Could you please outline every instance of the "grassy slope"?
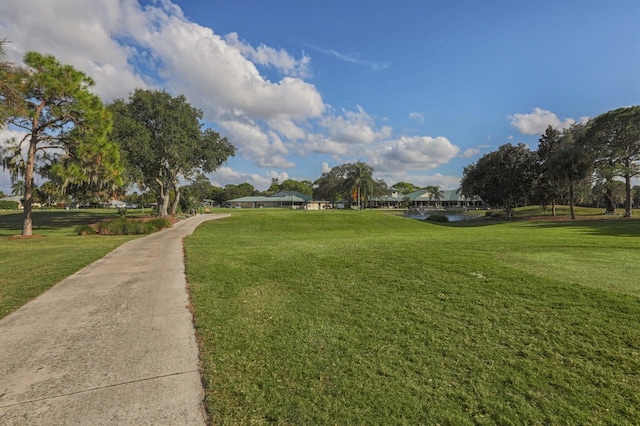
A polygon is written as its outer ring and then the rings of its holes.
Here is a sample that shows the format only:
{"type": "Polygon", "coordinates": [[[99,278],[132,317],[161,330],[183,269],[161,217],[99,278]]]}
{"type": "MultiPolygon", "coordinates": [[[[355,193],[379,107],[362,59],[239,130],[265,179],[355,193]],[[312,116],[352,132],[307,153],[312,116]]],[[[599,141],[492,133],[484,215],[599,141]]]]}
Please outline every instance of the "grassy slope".
{"type": "Polygon", "coordinates": [[[217,423],[341,424],[362,423],[399,424],[437,423],[448,424],[629,422],[640,417],[640,291],[637,252],[640,221],[541,222],[507,222],[484,226],[466,223],[443,225],[424,223],[375,212],[299,212],[266,210],[236,213],[232,218],[205,224],[186,242],[187,264],[208,390],[207,405],[217,423]]]}
{"type": "Polygon", "coordinates": [[[124,242],[137,237],[127,236],[79,236],[74,233],[74,227],[118,215],[113,211],[103,210],[67,211],[34,211],[34,235],[42,238],[22,239],[13,239],[9,237],[21,234],[22,213],[0,212],[0,282],[0,319],[7,315],[63,279],[102,257],[124,242]]]}

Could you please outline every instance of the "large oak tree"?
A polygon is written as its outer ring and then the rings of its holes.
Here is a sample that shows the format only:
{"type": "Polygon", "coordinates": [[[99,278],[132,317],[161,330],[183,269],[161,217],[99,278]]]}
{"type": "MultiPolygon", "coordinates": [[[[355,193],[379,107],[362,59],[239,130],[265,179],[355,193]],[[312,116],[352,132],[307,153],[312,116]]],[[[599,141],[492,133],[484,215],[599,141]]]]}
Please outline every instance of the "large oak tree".
{"type": "Polygon", "coordinates": [[[625,216],[629,218],[632,214],[632,179],[640,174],[640,106],[632,106],[612,110],[597,116],[589,126],[586,137],[595,155],[596,163],[602,175],[607,172],[610,177],[618,176],[623,178],[625,182],[625,216]]]}
{"type": "Polygon", "coordinates": [[[175,194],[171,206],[171,213],[175,215],[180,196],[179,183],[181,178],[192,178],[203,172],[208,173],[214,171],[227,161],[229,157],[235,155],[235,148],[227,139],[210,129],[203,129],[201,111],[191,106],[183,95],[174,97],[165,91],[137,89],[127,100],[118,99],[109,106],[114,116],[114,127],[110,138],[119,144],[125,161],[129,179],[133,182],[140,183],[153,191],[158,199],[158,216],[167,216],[169,212],[171,191],[175,194]]]}
{"type": "Polygon", "coordinates": [[[510,217],[514,208],[521,202],[531,195],[538,176],[537,157],[523,144],[514,145],[506,144],[499,147],[497,151],[486,154],[475,163],[464,168],[461,184],[462,193],[469,197],[478,196],[487,204],[504,209],[510,217]]]}

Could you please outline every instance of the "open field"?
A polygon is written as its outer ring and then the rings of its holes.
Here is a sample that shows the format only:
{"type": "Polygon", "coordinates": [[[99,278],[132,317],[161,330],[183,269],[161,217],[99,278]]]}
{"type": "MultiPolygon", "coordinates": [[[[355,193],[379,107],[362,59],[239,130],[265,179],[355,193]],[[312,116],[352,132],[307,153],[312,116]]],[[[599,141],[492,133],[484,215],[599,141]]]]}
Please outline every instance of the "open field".
{"type": "Polygon", "coordinates": [[[100,210],[64,211],[66,210],[35,211],[33,231],[35,238],[23,239],[11,239],[22,232],[22,212],[0,211],[0,276],[0,319],[63,279],[102,257],[124,242],[137,237],[131,236],[78,236],[73,232],[76,226],[95,222],[104,219],[117,217],[116,210],[100,210]]]}
{"type": "Polygon", "coordinates": [[[377,211],[353,212],[312,212],[265,210],[235,211],[231,218],[203,224],[186,242],[187,267],[208,395],[207,405],[215,424],[634,424],[640,416],[640,275],[640,220],[539,221],[424,223],[377,211]]]}

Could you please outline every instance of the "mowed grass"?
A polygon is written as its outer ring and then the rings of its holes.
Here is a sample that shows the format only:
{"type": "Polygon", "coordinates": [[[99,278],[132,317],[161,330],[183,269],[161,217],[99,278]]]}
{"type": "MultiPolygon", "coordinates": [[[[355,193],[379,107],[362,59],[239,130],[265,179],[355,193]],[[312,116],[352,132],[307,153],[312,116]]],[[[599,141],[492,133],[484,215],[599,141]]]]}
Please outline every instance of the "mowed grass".
{"type": "Polygon", "coordinates": [[[640,263],[638,259],[640,220],[553,222],[471,222],[444,224],[425,223],[379,212],[307,212],[266,210],[234,212],[233,217],[204,224],[186,241],[187,268],[207,391],[206,403],[214,424],[635,424],[640,417],[640,263]]]}
{"type": "Polygon", "coordinates": [[[121,244],[136,237],[132,236],[79,236],[74,232],[75,226],[92,223],[102,220],[117,217],[115,210],[90,210],[74,211],[54,210],[34,212],[33,233],[37,238],[21,239],[10,238],[21,234],[22,224],[22,212],[0,212],[0,318],[4,317],[57,283],[105,255],[121,244]]]}

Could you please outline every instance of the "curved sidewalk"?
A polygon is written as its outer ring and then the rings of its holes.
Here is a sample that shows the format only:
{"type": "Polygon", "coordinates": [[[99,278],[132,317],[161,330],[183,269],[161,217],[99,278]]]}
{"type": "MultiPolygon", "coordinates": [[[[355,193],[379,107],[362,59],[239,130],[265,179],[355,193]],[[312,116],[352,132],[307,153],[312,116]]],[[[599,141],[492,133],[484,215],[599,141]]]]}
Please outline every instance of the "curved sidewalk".
{"type": "Polygon", "coordinates": [[[0,321],[0,425],[164,425],[198,425],[206,422],[202,403],[204,396],[198,365],[198,353],[186,289],[182,238],[189,235],[203,221],[228,217],[228,215],[199,215],[182,221],[171,228],[124,244],[107,255],[68,278],[0,321]]]}

